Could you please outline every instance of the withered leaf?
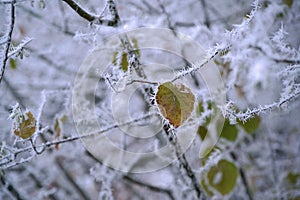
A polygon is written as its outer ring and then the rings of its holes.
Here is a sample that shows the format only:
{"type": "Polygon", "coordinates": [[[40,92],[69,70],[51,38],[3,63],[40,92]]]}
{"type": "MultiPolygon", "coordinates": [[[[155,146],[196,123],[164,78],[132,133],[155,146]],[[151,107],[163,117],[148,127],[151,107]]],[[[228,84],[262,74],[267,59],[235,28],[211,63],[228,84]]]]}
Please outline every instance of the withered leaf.
{"type": "Polygon", "coordinates": [[[15,135],[21,137],[22,139],[26,139],[30,137],[35,133],[36,127],[36,123],[35,119],[33,115],[30,111],[27,111],[23,117],[25,119],[23,120],[19,123],[15,123],[14,126],[14,130],[13,130],[15,135]]]}
{"type": "Polygon", "coordinates": [[[165,118],[168,119],[171,124],[175,127],[179,127],[184,121],[188,119],[190,115],[194,108],[195,97],[189,88],[182,84],[174,84],[170,82],[165,82],[158,87],[158,91],[156,95],[156,101],[159,107],[160,111],[165,118]]]}

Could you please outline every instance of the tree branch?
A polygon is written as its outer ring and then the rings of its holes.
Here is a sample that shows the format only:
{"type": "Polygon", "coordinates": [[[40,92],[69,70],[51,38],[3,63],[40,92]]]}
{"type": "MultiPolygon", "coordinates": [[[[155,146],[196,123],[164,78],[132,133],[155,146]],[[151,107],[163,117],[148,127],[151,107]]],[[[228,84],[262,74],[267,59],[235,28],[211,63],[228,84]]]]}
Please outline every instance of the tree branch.
{"type": "Polygon", "coordinates": [[[81,197],[81,199],[88,200],[90,199],[87,195],[80,187],[76,182],[70,173],[63,165],[63,157],[58,157],[56,160],[56,162],[58,166],[63,173],[66,178],[76,190],[81,197]]]}
{"type": "MultiPolygon", "coordinates": [[[[39,154],[40,154],[45,150],[58,144],[61,144],[74,141],[81,139],[90,137],[98,135],[106,132],[113,129],[132,124],[143,120],[155,115],[155,113],[150,113],[142,117],[138,118],[119,124],[115,124],[107,127],[99,131],[90,133],[90,134],[74,136],[59,140],[55,140],[50,142],[43,143],[39,145],[37,145],[31,144],[31,145],[24,148],[15,150],[11,154],[1,158],[0,161],[0,168],[10,168],[12,167],[28,161],[35,156],[33,155],[34,156],[31,155],[29,159],[23,159],[23,160],[19,162],[15,162],[14,164],[10,165],[9,164],[13,162],[17,155],[26,152],[31,151],[34,147],[36,150],[41,148],[43,150],[38,150],[39,154]]],[[[35,155],[38,155],[35,151],[35,155]]]]}
{"type": "Polygon", "coordinates": [[[190,179],[191,182],[195,190],[197,197],[197,198],[202,199],[200,198],[204,199],[205,198],[202,192],[201,193],[201,188],[195,175],[189,163],[186,158],[185,153],[183,153],[182,154],[180,145],[177,141],[175,130],[171,127],[169,123],[166,123],[163,128],[165,132],[168,137],[169,141],[173,146],[175,150],[176,156],[178,157],[178,161],[185,171],[185,172],[190,179]]]}
{"type": "Polygon", "coordinates": [[[72,0],[61,0],[67,3],[73,10],[83,18],[91,22],[96,20],[97,18],[97,16],[91,14],[86,11],[82,8],[75,2],[72,0]]]}
{"type": "Polygon", "coordinates": [[[171,200],[175,200],[175,196],[174,198],[172,191],[167,189],[165,189],[151,185],[148,184],[141,181],[135,179],[127,175],[126,176],[125,174],[124,179],[130,182],[138,185],[141,186],[145,187],[153,191],[167,194],[171,200]]]}
{"type": "Polygon", "coordinates": [[[20,200],[22,200],[23,199],[19,193],[15,188],[14,186],[7,182],[7,181],[4,176],[5,175],[0,174],[0,181],[4,188],[5,186],[9,192],[13,195],[15,199],[20,200]]]}
{"type": "Polygon", "coordinates": [[[277,102],[263,106],[258,107],[253,109],[248,109],[247,111],[243,112],[237,112],[233,109],[232,108],[232,102],[231,102],[223,109],[224,115],[225,117],[230,118],[232,117],[238,119],[242,121],[246,121],[251,118],[255,115],[269,111],[270,111],[276,108],[280,108],[282,105],[287,103],[300,96],[300,90],[298,89],[292,94],[283,98],[283,97],[277,102]]]}
{"type": "Polygon", "coordinates": [[[253,48],[259,51],[266,56],[270,58],[276,62],[279,63],[297,64],[300,64],[300,60],[293,59],[287,58],[275,58],[274,55],[271,55],[265,50],[261,47],[257,46],[250,46],[250,48],[253,48]]]}
{"type": "MultiPolygon", "coordinates": [[[[88,21],[93,23],[96,24],[110,26],[116,27],[118,24],[118,18],[114,18],[113,20],[103,19],[101,18],[104,16],[98,16],[91,14],[86,11],[81,7],[75,1],[71,0],[61,0],[63,1],[69,5],[77,14],[88,21]]],[[[112,0],[109,0],[108,3],[111,1],[112,0]]]]}
{"type": "Polygon", "coordinates": [[[210,27],[210,23],[209,16],[207,10],[207,8],[205,0],[200,0],[201,5],[203,9],[204,15],[204,24],[206,25],[209,30],[210,27]]]}
{"type": "Polygon", "coordinates": [[[10,19],[11,21],[9,26],[9,30],[7,36],[7,42],[5,43],[4,52],[4,58],[3,58],[1,70],[0,75],[0,84],[3,78],[6,66],[6,63],[8,59],[8,55],[10,47],[12,40],[12,35],[14,27],[15,19],[15,0],[11,2],[10,13],[10,19]]]}

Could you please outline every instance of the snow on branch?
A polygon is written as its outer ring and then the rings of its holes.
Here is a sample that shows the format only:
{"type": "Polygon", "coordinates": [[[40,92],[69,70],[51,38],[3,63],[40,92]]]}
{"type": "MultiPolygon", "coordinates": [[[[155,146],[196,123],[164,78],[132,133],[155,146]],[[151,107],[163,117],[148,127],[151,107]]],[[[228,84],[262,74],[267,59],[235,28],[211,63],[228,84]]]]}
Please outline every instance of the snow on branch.
{"type": "MultiPolygon", "coordinates": [[[[5,152],[2,156],[2,152],[1,151],[0,158],[0,168],[5,169],[13,167],[26,162],[30,161],[35,155],[43,153],[46,149],[53,147],[58,144],[61,144],[75,141],[81,139],[95,136],[101,134],[102,134],[110,130],[129,125],[139,122],[155,115],[157,114],[155,113],[149,113],[141,117],[137,118],[136,118],[126,122],[118,124],[114,124],[100,130],[96,132],[88,133],[90,134],[74,136],[58,140],[51,141],[43,143],[39,145],[34,145],[32,142],[30,146],[18,149],[14,148],[7,148],[7,152],[5,152]],[[33,151],[31,150],[34,149],[35,154],[31,155],[30,156],[26,158],[22,158],[21,160],[17,161],[16,160],[17,155],[21,154],[21,153],[33,151]]],[[[1,148],[5,148],[9,146],[6,145],[2,145],[1,148]]]]}
{"type": "Polygon", "coordinates": [[[25,39],[21,41],[21,42],[18,46],[14,47],[11,47],[11,50],[8,54],[8,56],[9,58],[15,55],[17,55],[21,53],[26,45],[32,41],[32,38],[25,38],[25,39]]]}
{"type": "Polygon", "coordinates": [[[298,60],[299,63],[300,57],[299,51],[291,47],[290,46],[290,45],[285,42],[285,38],[288,34],[289,33],[285,31],[283,25],[283,23],[281,23],[281,26],[279,30],[273,35],[272,40],[276,48],[282,53],[286,56],[290,58],[290,59],[297,60],[298,60]]]}
{"type": "Polygon", "coordinates": [[[254,18],[257,11],[260,7],[259,2],[259,0],[255,0],[252,5],[253,7],[249,15],[246,16],[243,20],[241,24],[237,25],[235,25],[233,30],[229,32],[226,33],[227,37],[230,37],[229,41],[224,40],[222,43],[216,45],[214,49],[208,51],[208,55],[205,60],[198,63],[193,64],[187,69],[181,69],[178,73],[178,75],[171,81],[173,82],[179,79],[196,71],[205,66],[208,62],[212,60],[217,56],[228,51],[231,48],[232,44],[232,39],[237,40],[241,37],[242,37],[243,33],[249,28],[249,24],[253,19],[254,18]]]}
{"type": "Polygon", "coordinates": [[[225,117],[230,119],[230,121],[234,122],[238,119],[244,122],[245,122],[249,119],[250,119],[255,116],[253,115],[258,115],[265,112],[273,110],[273,109],[282,107],[285,104],[292,101],[300,95],[300,88],[298,84],[297,86],[299,87],[295,87],[294,91],[290,94],[286,96],[279,98],[281,99],[277,102],[272,103],[267,105],[262,105],[256,108],[252,109],[248,109],[245,112],[237,111],[234,105],[231,101],[227,103],[224,107],[221,107],[222,112],[225,117]]]}

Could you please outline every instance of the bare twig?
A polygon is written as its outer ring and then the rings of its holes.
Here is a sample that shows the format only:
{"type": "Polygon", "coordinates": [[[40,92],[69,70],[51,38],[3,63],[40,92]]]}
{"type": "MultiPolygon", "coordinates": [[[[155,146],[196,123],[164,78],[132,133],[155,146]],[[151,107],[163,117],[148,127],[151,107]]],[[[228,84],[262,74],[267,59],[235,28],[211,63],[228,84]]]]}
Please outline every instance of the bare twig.
{"type": "Polygon", "coordinates": [[[66,29],[58,24],[50,21],[45,17],[34,11],[26,7],[21,5],[17,5],[18,9],[19,8],[23,11],[28,13],[33,17],[42,21],[45,23],[46,23],[55,28],[59,31],[60,31],[65,34],[69,36],[75,36],[75,33],[71,31],[66,29]]]}
{"type": "Polygon", "coordinates": [[[29,0],[1,0],[0,3],[1,4],[5,4],[18,3],[27,1],[31,1],[29,0]]]}
{"type": "Polygon", "coordinates": [[[13,86],[11,84],[5,77],[3,77],[3,81],[10,92],[11,94],[20,105],[24,108],[25,106],[24,99],[27,99],[22,96],[22,95],[18,93],[17,89],[13,86]]]}
{"type": "Polygon", "coordinates": [[[185,154],[180,151],[182,151],[180,145],[177,141],[176,135],[175,133],[175,129],[171,127],[169,123],[166,123],[163,128],[165,132],[168,137],[169,141],[173,146],[175,150],[176,155],[178,159],[179,164],[182,166],[185,171],[185,172],[190,179],[191,182],[195,190],[197,198],[202,199],[200,198],[204,199],[205,198],[203,193],[201,192],[201,188],[197,178],[196,177],[189,163],[186,158],[185,154]]]}
{"type": "Polygon", "coordinates": [[[155,186],[151,185],[141,181],[135,179],[127,175],[126,176],[125,174],[124,179],[132,183],[136,184],[140,186],[145,187],[153,191],[167,194],[171,200],[173,200],[176,198],[173,195],[172,191],[170,190],[155,186]]]}
{"type": "Polygon", "coordinates": [[[274,55],[269,54],[268,52],[261,47],[257,46],[250,46],[250,48],[253,48],[259,51],[265,55],[266,56],[270,58],[276,62],[279,63],[297,64],[300,64],[300,60],[293,59],[287,58],[278,58],[274,57],[274,55]]]}
{"type": "Polygon", "coordinates": [[[73,10],[83,18],[91,22],[95,21],[98,17],[94,15],[89,13],[82,8],[75,2],[72,0],[61,0],[67,3],[73,10]]]}
{"type": "MultiPolygon", "coordinates": [[[[243,168],[241,167],[239,167],[239,172],[241,179],[243,185],[244,185],[247,195],[249,199],[249,200],[253,200],[252,193],[249,186],[246,176],[246,174],[243,168]]],[[[230,154],[233,160],[237,162],[238,162],[238,159],[235,153],[233,152],[230,153],[230,154]]]]}
{"type": "Polygon", "coordinates": [[[210,28],[210,24],[209,17],[207,10],[207,8],[205,0],[200,0],[201,5],[203,9],[204,17],[204,24],[208,27],[206,28],[210,28]]]}
{"type": "Polygon", "coordinates": [[[176,36],[175,27],[172,23],[171,21],[171,17],[169,13],[167,11],[165,7],[160,0],[157,0],[161,9],[163,13],[166,17],[168,26],[168,28],[172,30],[174,35],[176,36]]]}
{"type": "Polygon", "coordinates": [[[12,42],[12,35],[14,27],[15,19],[15,0],[11,2],[10,11],[10,21],[9,30],[7,36],[7,42],[5,43],[4,52],[4,57],[2,63],[0,75],[0,84],[3,78],[6,66],[6,63],[8,59],[8,57],[10,46],[12,42]]]}
{"type": "Polygon", "coordinates": [[[58,166],[63,173],[66,178],[76,190],[81,197],[81,199],[88,200],[90,199],[87,195],[76,182],[69,171],[64,167],[63,162],[63,157],[58,157],[56,160],[56,162],[58,166]]]}
{"type": "Polygon", "coordinates": [[[22,200],[23,199],[19,193],[16,189],[12,184],[8,183],[4,176],[5,175],[0,174],[0,182],[3,186],[5,188],[11,193],[11,196],[12,194],[14,198],[18,200],[22,200]]]}
{"type": "Polygon", "coordinates": [[[90,22],[101,25],[112,26],[114,27],[118,25],[118,21],[116,21],[117,19],[115,18],[111,20],[107,19],[102,19],[102,16],[97,16],[87,12],[75,2],[72,0],[61,0],[67,3],[75,12],[83,18],[90,22]]]}

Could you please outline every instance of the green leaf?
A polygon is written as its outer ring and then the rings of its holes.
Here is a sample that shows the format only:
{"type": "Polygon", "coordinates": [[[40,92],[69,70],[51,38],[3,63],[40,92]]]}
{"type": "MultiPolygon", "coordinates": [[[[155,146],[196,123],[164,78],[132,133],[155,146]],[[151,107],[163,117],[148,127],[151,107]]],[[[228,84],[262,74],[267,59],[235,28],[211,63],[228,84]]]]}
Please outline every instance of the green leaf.
{"type": "Polygon", "coordinates": [[[208,196],[212,196],[215,194],[210,190],[209,189],[209,188],[206,183],[204,177],[201,181],[201,185],[204,190],[208,196]]]}
{"type": "Polygon", "coordinates": [[[182,84],[174,84],[170,82],[165,82],[158,87],[158,91],[155,98],[161,113],[165,118],[169,120],[169,121],[174,127],[178,127],[186,120],[187,120],[194,108],[195,97],[189,88],[182,84]]]}
{"type": "Polygon", "coordinates": [[[235,125],[231,125],[229,121],[229,119],[225,119],[224,124],[222,131],[220,135],[220,137],[224,138],[230,141],[235,141],[237,139],[238,131],[237,127],[235,125]]]}
{"type": "Polygon", "coordinates": [[[300,174],[299,173],[295,173],[289,172],[287,176],[286,177],[286,178],[290,184],[295,185],[296,185],[297,182],[300,178],[300,174]]]}
{"type": "Polygon", "coordinates": [[[199,135],[202,141],[203,140],[204,140],[207,134],[207,130],[208,131],[206,127],[204,126],[199,126],[198,130],[197,131],[197,132],[199,135]]]}
{"type": "Polygon", "coordinates": [[[255,117],[249,119],[245,122],[243,122],[239,120],[238,121],[238,122],[244,129],[247,133],[251,134],[255,132],[259,126],[260,125],[260,121],[261,121],[259,116],[257,115],[253,116],[255,117]]]}
{"type": "Polygon", "coordinates": [[[198,106],[196,108],[196,112],[197,116],[201,116],[201,115],[204,111],[204,106],[202,101],[201,100],[198,104],[198,106]]]}
{"type": "MultiPolygon", "coordinates": [[[[196,112],[197,116],[202,116],[200,115],[204,112],[205,108],[204,110],[204,105],[202,101],[201,100],[198,104],[198,106],[196,108],[196,112]]],[[[209,110],[213,110],[213,106],[214,106],[213,102],[209,101],[205,103],[207,103],[207,109],[209,110]]],[[[205,120],[204,126],[207,126],[208,125],[210,121],[210,117],[206,117],[205,120]]]]}
{"type": "Polygon", "coordinates": [[[293,4],[293,0],[283,0],[283,3],[287,5],[287,6],[291,8],[293,4]]]}
{"type": "Polygon", "coordinates": [[[211,167],[207,174],[207,177],[209,185],[218,191],[220,194],[225,195],[229,194],[234,188],[236,186],[238,175],[238,170],[236,166],[231,162],[227,160],[220,160],[216,166],[211,167]]]}
{"type": "Polygon", "coordinates": [[[115,65],[117,65],[117,60],[118,52],[114,52],[113,55],[113,60],[112,61],[113,65],[117,66],[115,65]]]}
{"type": "Polygon", "coordinates": [[[138,57],[139,59],[140,55],[140,52],[138,47],[138,43],[136,38],[132,38],[132,40],[133,46],[135,50],[138,57]]]}
{"type": "Polygon", "coordinates": [[[126,72],[128,69],[128,65],[127,54],[125,53],[122,54],[121,63],[121,69],[126,72]]]}
{"type": "Polygon", "coordinates": [[[11,58],[9,59],[10,67],[15,70],[17,67],[17,61],[14,59],[11,58]]]}

